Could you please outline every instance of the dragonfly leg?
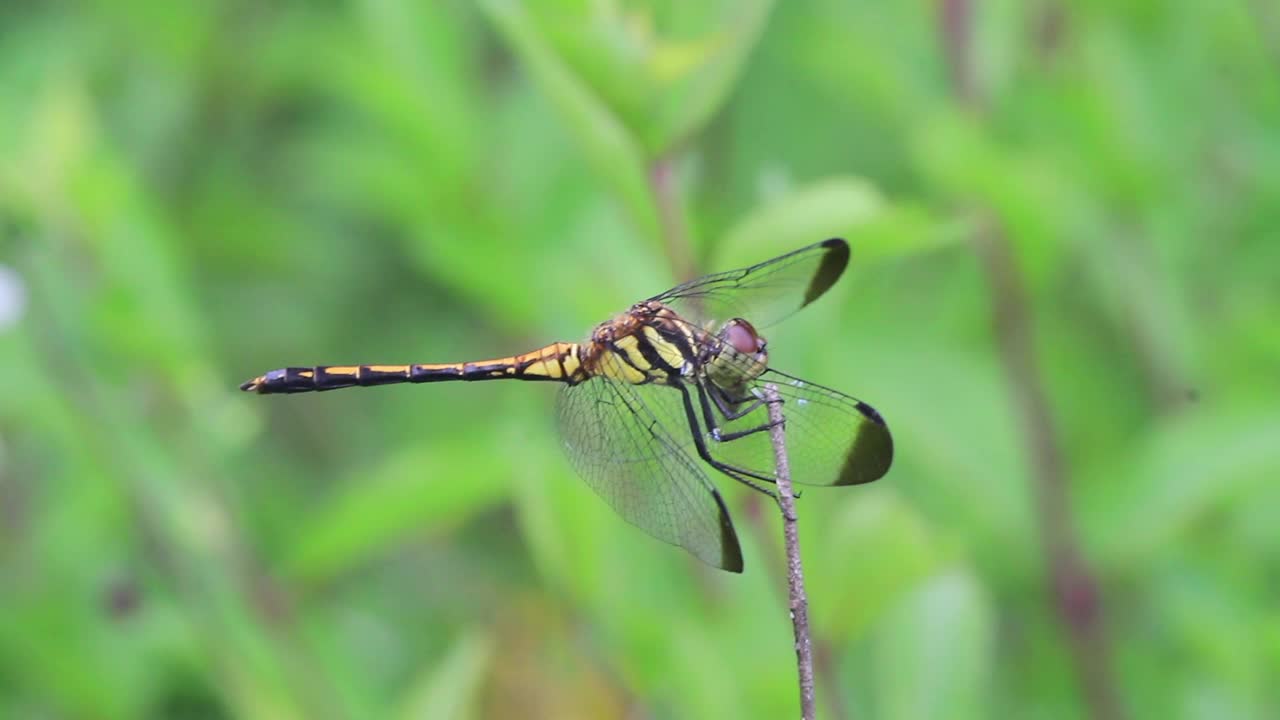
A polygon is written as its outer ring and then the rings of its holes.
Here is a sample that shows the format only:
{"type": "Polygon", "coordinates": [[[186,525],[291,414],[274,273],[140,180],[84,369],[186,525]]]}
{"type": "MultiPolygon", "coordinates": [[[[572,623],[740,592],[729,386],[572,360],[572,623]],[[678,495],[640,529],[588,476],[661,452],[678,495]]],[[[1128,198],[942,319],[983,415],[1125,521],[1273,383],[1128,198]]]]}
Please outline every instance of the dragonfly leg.
{"type": "Polygon", "coordinates": [[[716,428],[712,432],[714,438],[721,442],[728,442],[740,439],[762,431],[767,431],[778,425],[784,425],[784,422],[775,423],[770,421],[769,423],[745,430],[725,433],[716,428]]]}
{"type": "Polygon", "coordinates": [[[770,422],[745,430],[725,433],[721,431],[707,397],[715,402],[716,407],[720,410],[726,422],[731,422],[752,412],[763,404],[763,400],[757,399],[745,409],[734,410],[730,404],[734,400],[721,395],[724,391],[713,384],[710,389],[706,388],[701,384],[697,384],[700,403],[709,432],[714,439],[721,442],[727,442],[739,439],[762,431],[766,431],[774,427],[776,423],[770,422]]]}
{"type": "MultiPolygon", "coordinates": [[[[697,384],[699,399],[710,434],[719,441],[727,442],[770,429],[779,424],[785,426],[785,418],[778,424],[772,421],[748,430],[725,433],[720,432],[708,399],[708,395],[725,415],[728,421],[749,413],[765,403],[764,399],[756,398],[749,408],[731,418],[731,410],[726,409],[726,404],[734,401],[726,396],[716,395],[725,391],[715,385],[709,390],[697,384]]],[[[776,501],[780,501],[777,494],[771,491],[765,492],[776,501]]],[[[801,491],[793,491],[793,497],[798,500],[801,496],[801,491]]],[[[723,468],[717,466],[723,472],[733,475],[723,468]]],[[[740,478],[735,478],[749,485],[753,485],[740,478]]],[[[744,402],[746,398],[735,402],[744,402]]]]}
{"type": "Polygon", "coordinates": [[[727,421],[732,421],[745,416],[753,412],[764,404],[763,399],[752,396],[740,398],[731,398],[726,390],[712,383],[710,388],[707,392],[727,421]],[[742,407],[734,408],[749,400],[753,401],[742,407]]]}
{"type": "MultiPolygon", "coordinates": [[[[711,455],[707,447],[688,388],[682,382],[673,385],[681,392],[686,415],[692,434],[696,450],[700,458],[717,470],[768,496],[776,498],[776,493],[754,481],[758,481],[770,483],[776,482],[774,478],[719,461],[711,455]]],[[[706,403],[700,388],[699,396],[706,403]]]]}

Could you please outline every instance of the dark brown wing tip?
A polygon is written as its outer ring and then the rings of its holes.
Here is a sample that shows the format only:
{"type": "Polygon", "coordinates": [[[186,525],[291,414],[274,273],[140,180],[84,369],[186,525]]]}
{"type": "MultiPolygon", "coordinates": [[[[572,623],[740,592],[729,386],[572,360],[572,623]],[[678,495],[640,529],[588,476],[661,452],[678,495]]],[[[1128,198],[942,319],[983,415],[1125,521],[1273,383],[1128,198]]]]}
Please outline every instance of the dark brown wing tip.
{"type": "Polygon", "coordinates": [[[841,238],[831,238],[817,244],[826,250],[819,265],[818,269],[806,290],[802,307],[808,305],[829,290],[843,273],[848,264],[850,257],[850,248],[847,242],[841,238]]]}
{"type": "Polygon", "coordinates": [[[726,539],[723,547],[724,551],[721,563],[721,568],[726,571],[739,574],[743,572],[744,568],[744,562],[740,546],[735,535],[732,535],[726,539]]]}
{"type": "Polygon", "coordinates": [[[719,491],[713,490],[713,496],[718,506],[719,512],[721,535],[721,557],[718,565],[721,569],[735,573],[742,573],[744,568],[742,552],[731,517],[719,491]]]}
{"type": "Polygon", "coordinates": [[[867,404],[859,402],[857,407],[870,422],[862,423],[854,440],[836,485],[841,486],[870,483],[884,476],[891,467],[894,453],[892,436],[881,415],[867,404]]]}

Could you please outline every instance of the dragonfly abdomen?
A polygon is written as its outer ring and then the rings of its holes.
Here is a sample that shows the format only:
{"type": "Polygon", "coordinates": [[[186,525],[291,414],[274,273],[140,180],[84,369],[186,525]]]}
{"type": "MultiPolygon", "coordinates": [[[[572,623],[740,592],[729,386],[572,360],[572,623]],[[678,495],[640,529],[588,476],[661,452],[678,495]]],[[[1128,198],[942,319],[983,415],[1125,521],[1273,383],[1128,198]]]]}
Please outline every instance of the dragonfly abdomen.
{"type": "Polygon", "coordinates": [[[574,343],[555,343],[528,353],[503,358],[467,363],[293,367],[273,370],[242,384],[241,390],[263,394],[278,394],[322,391],[350,387],[362,387],[392,384],[511,379],[534,381],[578,382],[582,380],[578,345],[574,343]]]}

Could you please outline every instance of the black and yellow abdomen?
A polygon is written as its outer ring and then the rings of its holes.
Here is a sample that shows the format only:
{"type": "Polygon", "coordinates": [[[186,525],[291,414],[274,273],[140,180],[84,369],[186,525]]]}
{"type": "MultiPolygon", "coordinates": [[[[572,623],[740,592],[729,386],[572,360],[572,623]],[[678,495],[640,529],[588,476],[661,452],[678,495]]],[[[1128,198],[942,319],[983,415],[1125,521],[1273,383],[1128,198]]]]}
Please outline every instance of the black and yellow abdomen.
{"type": "Polygon", "coordinates": [[[433,364],[319,366],[313,367],[290,367],[270,371],[241,385],[241,390],[263,394],[295,393],[392,384],[511,379],[534,381],[578,382],[583,379],[578,345],[574,343],[554,343],[543,348],[519,355],[477,362],[433,364]]]}

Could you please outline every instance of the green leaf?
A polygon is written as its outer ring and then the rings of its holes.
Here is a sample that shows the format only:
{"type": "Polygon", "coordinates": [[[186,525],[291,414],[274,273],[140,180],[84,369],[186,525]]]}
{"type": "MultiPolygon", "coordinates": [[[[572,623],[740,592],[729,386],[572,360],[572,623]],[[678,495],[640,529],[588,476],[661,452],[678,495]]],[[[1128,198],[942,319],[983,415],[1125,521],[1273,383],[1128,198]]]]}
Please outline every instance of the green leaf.
{"type": "Polygon", "coordinates": [[[926,524],[890,487],[872,487],[863,492],[843,496],[819,543],[805,545],[810,560],[811,614],[818,634],[835,642],[845,643],[855,639],[884,612],[932,572],[938,562],[940,554],[926,524]]]}
{"type": "Polygon", "coordinates": [[[918,718],[987,718],[993,716],[989,698],[994,644],[994,607],[977,577],[968,568],[958,567],[937,576],[922,586],[887,616],[877,632],[874,650],[876,699],[879,711],[874,716],[891,720],[914,720],[918,718]]]}
{"type": "MultiPolygon", "coordinates": [[[[583,583],[594,586],[597,579],[595,572],[600,543],[591,541],[593,529],[603,524],[601,511],[586,509],[574,512],[592,500],[591,491],[567,472],[553,476],[532,472],[519,473],[513,485],[515,508],[521,531],[534,563],[541,575],[560,588],[573,589],[583,583]]],[[[598,532],[608,533],[601,527],[598,532]]]]}
{"type": "Polygon", "coordinates": [[[392,457],[380,466],[352,477],[343,485],[344,489],[301,528],[286,560],[286,572],[300,581],[315,581],[346,570],[414,534],[453,526],[504,498],[510,470],[507,460],[464,443],[437,445],[406,451],[392,457]],[[457,467],[468,467],[466,482],[450,482],[457,467]]]}
{"type": "MultiPolygon", "coordinates": [[[[865,180],[849,176],[840,176],[825,179],[790,192],[751,212],[729,231],[716,248],[716,256],[726,258],[765,258],[831,237],[855,238],[858,230],[880,213],[884,202],[877,190],[865,180]]],[[[724,264],[711,263],[717,268],[724,264]]]]}
{"type": "Polygon", "coordinates": [[[1107,497],[1102,503],[1086,503],[1084,507],[1103,507],[1104,511],[1087,518],[1093,530],[1089,536],[1101,538],[1099,556],[1107,563],[1125,566],[1142,562],[1144,557],[1177,540],[1189,527],[1211,510],[1237,498],[1253,484],[1280,475],[1280,419],[1271,409],[1254,413],[1221,414],[1204,411],[1174,419],[1156,427],[1134,455],[1099,470],[1087,486],[1105,488],[1107,497]]]}
{"type": "Polygon", "coordinates": [[[412,683],[399,715],[404,720],[427,720],[437,718],[456,718],[463,720],[477,716],[477,696],[493,658],[493,639],[487,632],[473,629],[462,633],[447,654],[435,667],[424,669],[412,683]]]}
{"type": "Polygon", "coordinates": [[[687,710],[689,717],[720,718],[750,717],[744,704],[742,687],[729,670],[729,664],[724,661],[725,644],[703,626],[698,627],[678,616],[673,616],[670,652],[664,659],[664,665],[671,674],[667,687],[675,686],[683,710],[687,710]]]}
{"type": "Polygon", "coordinates": [[[650,66],[659,84],[664,84],[654,116],[646,125],[645,144],[654,155],[660,155],[698,131],[723,106],[740,74],[742,67],[759,38],[772,6],[771,0],[749,0],[742,2],[725,4],[732,16],[722,18],[715,33],[695,44],[683,43],[667,43],[659,46],[650,66]]]}
{"type": "Polygon", "coordinates": [[[1091,217],[1091,208],[1078,191],[1051,162],[997,142],[992,129],[973,116],[957,111],[937,113],[929,117],[913,138],[917,166],[928,182],[948,201],[974,215],[980,226],[992,219],[1017,250],[1017,258],[1033,289],[1043,287],[1062,271],[1064,255],[1069,246],[1062,237],[1088,230],[1085,220],[1091,217]]]}
{"type": "Polygon", "coordinates": [[[598,175],[611,185],[643,236],[657,242],[661,237],[659,217],[648,182],[647,160],[638,141],[590,88],[554,51],[520,3],[509,0],[485,0],[482,5],[489,17],[565,120],[598,175]]]}

